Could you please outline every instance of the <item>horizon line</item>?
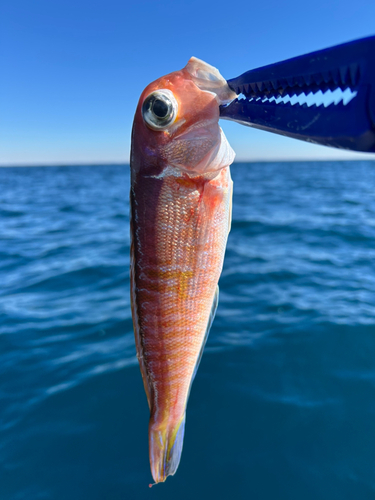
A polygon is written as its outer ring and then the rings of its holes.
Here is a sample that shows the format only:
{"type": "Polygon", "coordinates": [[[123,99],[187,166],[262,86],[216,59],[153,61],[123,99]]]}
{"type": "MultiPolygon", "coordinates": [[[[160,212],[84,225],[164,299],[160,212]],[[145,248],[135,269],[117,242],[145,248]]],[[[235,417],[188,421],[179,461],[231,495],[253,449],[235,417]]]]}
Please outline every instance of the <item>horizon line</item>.
{"type": "MultiPolygon", "coordinates": [[[[0,168],[21,168],[56,167],[67,167],[96,166],[129,166],[131,162],[119,162],[117,161],[113,162],[107,161],[109,162],[68,162],[56,163],[52,162],[48,163],[37,163],[1,164],[0,162],[0,168]]],[[[375,161],[375,154],[373,158],[360,158],[356,159],[340,158],[314,158],[308,159],[304,158],[278,159],[262,159],[240,160],[235,161],[230,165],[248,163],[295,163],[302,162],[306,163],[319,162],[347,162],[370,161],[375,161]]]]}

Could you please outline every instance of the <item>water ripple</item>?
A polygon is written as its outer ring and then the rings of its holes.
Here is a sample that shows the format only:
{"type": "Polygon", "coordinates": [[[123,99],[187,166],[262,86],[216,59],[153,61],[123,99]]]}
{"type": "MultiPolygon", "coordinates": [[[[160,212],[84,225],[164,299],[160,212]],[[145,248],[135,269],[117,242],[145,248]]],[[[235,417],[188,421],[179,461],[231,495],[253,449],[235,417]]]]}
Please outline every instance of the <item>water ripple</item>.
{"type": "MultiPolygon", "coordinates": [[[[156,497],[189,499],[195,495],[185,479],[192,476],[205,496],[215,495],[219,498],[277,498],[332,499],[324,487],[326,478],[338,498],[373,498],[375,484],[373,479],[375,420],[375,163],[357,162],[235,164],[232,169],[234,183],[233,220],[220,287],[219,308],[191,396],[188,412],[188,435],[184,457],[172,489],[151,491],[156,497]]],[[[138,485],[149,482],[147,459],[147,405],[136,360],[130,309],[129,284],[129,166],[0,169],[0,271],[1,275],[0,304],[0,459],[4,472],[0,479],[6,500],[21,498],[141,498],[138,485]]]]}

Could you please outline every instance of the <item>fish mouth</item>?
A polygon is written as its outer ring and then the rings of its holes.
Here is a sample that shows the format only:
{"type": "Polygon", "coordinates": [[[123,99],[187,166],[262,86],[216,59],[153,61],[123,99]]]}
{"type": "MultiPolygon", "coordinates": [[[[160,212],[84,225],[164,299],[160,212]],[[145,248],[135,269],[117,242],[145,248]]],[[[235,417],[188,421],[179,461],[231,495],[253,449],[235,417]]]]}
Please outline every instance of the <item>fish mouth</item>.
{"type": "Polygon", "coordinates": [[[201,90],[214,94],[219,105],[223,105],[227,104],[237,97],[237,94],[229,87],[227,82],[218,70],[218,69],[195,57],[191,57],[185,68],[191,76],[193,83],[201,90]]]}

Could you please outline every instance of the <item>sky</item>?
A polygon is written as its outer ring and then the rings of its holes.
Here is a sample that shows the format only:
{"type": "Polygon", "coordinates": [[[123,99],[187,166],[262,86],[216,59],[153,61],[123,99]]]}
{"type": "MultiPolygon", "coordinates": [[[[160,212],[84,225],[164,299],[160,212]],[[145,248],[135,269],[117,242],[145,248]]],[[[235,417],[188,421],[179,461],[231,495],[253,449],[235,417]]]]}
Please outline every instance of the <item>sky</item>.
{"type": "MultiPolygon", "coordinates": [[[[145,86],[160,76],[183,67],[191,56],[195,56],[217,67],[225,78],[233,78],[250,69],[362,37],[375,34],[375,0],[317,0],[310,2],[272,0],[245,2],[202,0],[153,0],[1,0],[0,9],[0,165],[45,165],[91,163],[128,163],[132,120],[139,96],[145,86]]],[[[222,120],[221,125],[240,161],[305,159],[361,159],[369,156],[309,144],[222,120]]]]}

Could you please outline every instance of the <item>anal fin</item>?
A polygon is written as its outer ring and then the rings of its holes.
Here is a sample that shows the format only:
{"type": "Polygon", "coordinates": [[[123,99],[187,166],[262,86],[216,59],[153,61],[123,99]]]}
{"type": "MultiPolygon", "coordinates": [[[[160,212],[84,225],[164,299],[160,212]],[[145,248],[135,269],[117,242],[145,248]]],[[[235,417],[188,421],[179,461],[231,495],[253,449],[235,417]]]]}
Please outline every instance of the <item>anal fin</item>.
{"type": "Polygon", "coordinates": [[[188,396],[189,397],[192,384],[196,375],[199,366],[208,337],[216,312],[218,306],[219,296],[219,286],[217,286],[215,292],[211,309],[206,329],[204,336],[199,354],[197,359],[192,378],[189,389],[188,396]]]}

